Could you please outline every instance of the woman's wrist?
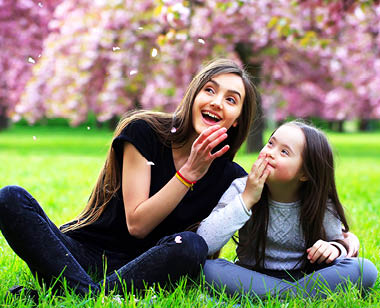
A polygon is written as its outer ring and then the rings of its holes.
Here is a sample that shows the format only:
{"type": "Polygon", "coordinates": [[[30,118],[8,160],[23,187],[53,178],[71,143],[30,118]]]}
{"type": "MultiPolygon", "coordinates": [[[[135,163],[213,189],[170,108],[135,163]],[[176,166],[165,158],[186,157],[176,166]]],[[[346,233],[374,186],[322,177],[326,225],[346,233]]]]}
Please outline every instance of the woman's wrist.
{"type": "Polygon", "coordinates": [[[186,179],[187,182],[195,183],[198,179],[198,177],[188,168],[187,168],[185,164],[183,167],[178,170],[178,172],[182,178],[186,179]]]}

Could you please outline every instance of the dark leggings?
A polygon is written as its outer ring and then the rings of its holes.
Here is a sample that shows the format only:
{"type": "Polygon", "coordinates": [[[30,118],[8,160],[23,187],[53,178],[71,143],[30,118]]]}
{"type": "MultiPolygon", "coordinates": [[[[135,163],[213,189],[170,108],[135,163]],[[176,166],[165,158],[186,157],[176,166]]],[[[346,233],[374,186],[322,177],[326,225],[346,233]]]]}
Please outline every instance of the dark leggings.
{"type": "Polygon", "coordinates": [[[184,275],[196,275],[206,258],[208,248],[203,238],[192,232],[183,232],[162,238],[157,244],[133,260],[127,260],[123,253],[107,252],[106,256],[109,275],[99,282],[95,282],[86,271],[102,273],[104,269],[104,251],[81,243],[62,233],[46,215],[36,200],[23,188],[16,186],[6,186],[0,190],[0,228],[5,238],[16,254],[26,262],[34,275],[48,284],[56,281],[57,277],[65,278],[69,287],[75,289],[78,294],[87,294],[90,288],[93,293],[98,293],[104,284],[106,294],[115,288],[118,293],[123,292],[123,284],[128,291],[133,287],[137,289],[142,289],[155,283],[163,284],[170,281],[174,282],[184,275]],[[181,235],[181,242],[177,243],[174,238],[181,235]]]}

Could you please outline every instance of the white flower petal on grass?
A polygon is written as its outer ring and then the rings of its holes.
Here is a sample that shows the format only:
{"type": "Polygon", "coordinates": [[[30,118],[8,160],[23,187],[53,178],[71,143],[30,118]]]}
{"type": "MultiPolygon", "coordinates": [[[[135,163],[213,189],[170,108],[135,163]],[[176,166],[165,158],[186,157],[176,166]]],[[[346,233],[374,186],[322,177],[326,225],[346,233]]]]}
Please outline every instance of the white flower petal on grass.
{"type": "Polygon", "coordinates": [[[175,237],[174,241],[178,244],[182,243],[182,237],[178,235],[178,236],[175,237]]]}
{"type": "Polygon", "coordinates": [[[87,130],[90,130],[92,128],[89,126],[87,126],[87,130]]]}
{"type": "Polygon", "coordinates": [[[37,138],[36,136],[33,136],[33,139],[34,141],[38,139],[37,138]]]}

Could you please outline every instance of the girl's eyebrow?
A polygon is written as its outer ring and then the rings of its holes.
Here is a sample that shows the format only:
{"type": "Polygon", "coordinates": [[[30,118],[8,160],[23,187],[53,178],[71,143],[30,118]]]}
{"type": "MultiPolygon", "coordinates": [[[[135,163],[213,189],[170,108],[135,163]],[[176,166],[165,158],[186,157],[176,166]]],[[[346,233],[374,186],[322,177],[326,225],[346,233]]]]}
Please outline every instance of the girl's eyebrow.
{"type": "MultiPolygon", "coordinates": [[[[291,152],[294,154],[295,154],[295,153],[291,146],[290,146],[286,144],[280,143],[280,145],[286,148],[291,152]]],[[[275,136],[272,135],[270,139],[269,140],[273,139],[273,140],[277,142],[278,141],[275,136]]]]}
{"type": "MultiPolygon", "coordinates": [[[[227,92],[236,93],[234,94],[238,95],[241,100],[241,95],[238,91],[231,89],[227,89],[227,92]]],[[[220,87],[219,83],[212,79],[211,79],[208,81],[212,83],[218,88],[220,88],[220,87]]]]}

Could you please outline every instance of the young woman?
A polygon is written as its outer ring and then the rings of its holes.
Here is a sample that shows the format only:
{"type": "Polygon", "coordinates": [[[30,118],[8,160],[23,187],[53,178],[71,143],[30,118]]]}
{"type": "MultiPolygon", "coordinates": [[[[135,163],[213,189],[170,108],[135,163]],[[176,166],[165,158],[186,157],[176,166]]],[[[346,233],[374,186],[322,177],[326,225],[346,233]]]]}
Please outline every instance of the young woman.
{"type": "Polygon", "coordinates": [[[281,126],[274,132],[261,152],[248,177],[237,179],[233,182],[209,217],[202,221],[197,233],[205,239],[211,254],[220,249],[239,228],[239,238],[237,250],[238,261],[234,264],[225,260],[207,260],[204,269],[206,281],[230,293],[239,292],[252,292],[259,297],[299,293],[305,296],[323,295],[327,289],[333,291],[339,286],[345,286],[347,282],[360,283],[365,288],[372,287],[376,281],[377,270],[369,260],[353,258],[345,258],[347,253],[343,244],[342,224],[346,233],[348,227],[343,208],[339,200],[335,184],[333,154],[325,135],[320,131],[299,121],[294,121],[281,126]]]}
{"type": "Polygon", "coordinates": [[[105,163],[86,207],[77,219],[58,229],[46,215],[35,199],[23,188],[15,186],[4,187],[0,192],[0,229],[12,249],[26,262],[33,273],[46,283],[54,282],[58,277],[65,278],[68,285],[82,295],[90,291],[97,293],[103,285],[107,294],[113,288],[121,293],[123,285],[129,290],[133,286],[140,289],[153,284],[174,281],[182,275],[196,275],[207,257],[207,245],[201,237],[192,232],[184,231],[208,216],[222,195],[233,180],[246,174],[243,169],[232,160],[248,133],[250,124],[255,114],[256,91],[247,73],[232,61],[221,59],[212,62],[206,66],[194,77],[181,103],[174,114],[141,111],[133,113],[122,119],[117,128],[105,163]]]}

